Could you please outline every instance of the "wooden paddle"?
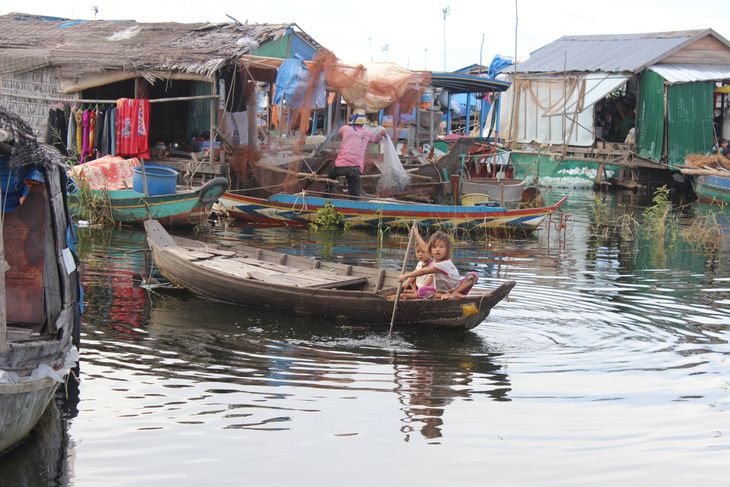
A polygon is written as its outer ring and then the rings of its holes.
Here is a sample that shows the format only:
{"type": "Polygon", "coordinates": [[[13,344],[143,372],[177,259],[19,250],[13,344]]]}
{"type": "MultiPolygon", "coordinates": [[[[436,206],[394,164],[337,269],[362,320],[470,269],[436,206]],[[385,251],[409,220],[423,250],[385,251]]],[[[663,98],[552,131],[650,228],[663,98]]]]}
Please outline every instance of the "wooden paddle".
{"type": "MultiPolygon", "coordinates": [[[[401,274],[405,274],[407,263],[410,253],[414,236],[414,232],[415,226],[418,223],[414,220],[410,231],[408,243],[402,267],[401,274]]],[[[395,297],[395,301],[388,336],[389,339],[392,334],[396,312],[402,288],[403,283],[399,281],[395,297]]]]}

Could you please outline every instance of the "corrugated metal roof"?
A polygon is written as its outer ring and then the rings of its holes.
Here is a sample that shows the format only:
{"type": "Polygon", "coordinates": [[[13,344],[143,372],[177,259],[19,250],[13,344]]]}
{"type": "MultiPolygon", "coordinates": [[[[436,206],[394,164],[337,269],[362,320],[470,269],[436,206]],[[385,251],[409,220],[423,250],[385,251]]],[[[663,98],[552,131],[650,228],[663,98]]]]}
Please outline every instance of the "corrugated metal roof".
{"type": "Polygon", "coordinates": [[[661,64],[652,65],[650,69],[662,76],[665,80],[671,84],[701,81],[717,81],[730,79],[730,66],[716,65],[696,65],[674,64],[661,64]]]}
{"type": "MultiPolygon", "coordinates": [[[[518,64],[516,69],[517,73],[574,72],[591,72],[598,71],[611,73],[628,72],[638,72],[702,37],[712,35],[730,48],[730,43],[711,29],[670,32],[637,34],[565,36],[533,52],[528,60],[518,64]]],[[[515,68],[509,67],[511,73],[515,68]]]]}

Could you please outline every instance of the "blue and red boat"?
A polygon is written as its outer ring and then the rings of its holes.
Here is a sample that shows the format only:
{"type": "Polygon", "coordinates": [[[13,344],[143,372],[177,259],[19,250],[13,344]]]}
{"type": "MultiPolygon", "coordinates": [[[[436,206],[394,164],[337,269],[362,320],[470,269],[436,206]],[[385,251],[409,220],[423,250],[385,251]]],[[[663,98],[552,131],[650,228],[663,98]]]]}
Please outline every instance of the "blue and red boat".
{"type": "Polygon", "coordinates": [[[528,232],[535,230],[542,221],[556,211],[568,198],[564,198],[551,207],[515,209],[483,205],[468,206],[428,204],[386,199],[353,200],[321,197],[304,191],[297,194],[275,194],[268,198],[259,198],[227,192],[220,198],[220,202],[232,217],[251,223],[289,225],[305,225],[316,220],[318,216],[317,212],[329,203],[350,224],[355,227],[396,227],[408,228],[415,219],[422,226],[451,229],[456,228],[496,230],[517,230],[528,232]]]}

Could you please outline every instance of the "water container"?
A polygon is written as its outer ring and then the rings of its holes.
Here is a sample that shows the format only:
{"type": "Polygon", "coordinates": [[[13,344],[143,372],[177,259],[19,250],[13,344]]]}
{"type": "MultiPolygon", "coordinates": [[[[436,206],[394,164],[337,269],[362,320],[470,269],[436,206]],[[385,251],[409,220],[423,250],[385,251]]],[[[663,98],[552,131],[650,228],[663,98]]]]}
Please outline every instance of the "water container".
{"type": "MultiPolygon", "coordinates": [[[[145,173],[147,181],[148,196],[174,194],[176,191],[178,171],[172,167],[154,164],[145,164],[145,173]]],[[[144,193],[144,188],[142,174],[142,168],[138,166],[133,168],[133,190],[140,193],[144,193]]]]}

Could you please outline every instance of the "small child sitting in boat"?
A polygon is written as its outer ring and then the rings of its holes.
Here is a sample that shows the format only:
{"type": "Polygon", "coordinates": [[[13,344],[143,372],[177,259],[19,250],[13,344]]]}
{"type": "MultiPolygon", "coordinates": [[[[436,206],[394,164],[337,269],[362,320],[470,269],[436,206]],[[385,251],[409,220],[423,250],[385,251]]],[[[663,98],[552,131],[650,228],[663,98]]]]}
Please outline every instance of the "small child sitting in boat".
{"type": "MultiPolygon", "coordinates": [[[[400,295],[400,299],[404,300],[409,299],[418,299],[418,289],[427,286],[432,286],[433,282],[433,274],[425,274],[418,276],[409,278],[403,285],[403,291],[400,295]]],[[[415,251],[416,257],[419,261],[415,269],[417,271],[427,267],[433,265],[433,260],[425,245],[417,244],[415,251]]],[[[392,295],[387,298],[394,301],[395,295],[392,295]]]]}
{"type": "Polygon", "coordinates": [[[433,258],[433,262],[431,266],[403,274],[398,279],[400,283],[411,278],[426,275],[433,275],[433,284],[418,288],[417,292],[418,298],[429,298],[434,297],[442,299],[464,298],[479,278],[475,272],[470,272],[463,279],[460,275],[458,270],[450,259],[452,244],[450,236],[439,230],[431,236],[427,245],[422,238],[416,225],[413,230],[420,246],[424,247],[433,258]]]}

